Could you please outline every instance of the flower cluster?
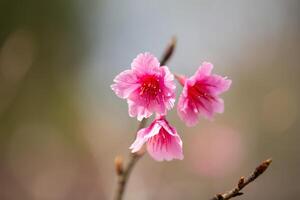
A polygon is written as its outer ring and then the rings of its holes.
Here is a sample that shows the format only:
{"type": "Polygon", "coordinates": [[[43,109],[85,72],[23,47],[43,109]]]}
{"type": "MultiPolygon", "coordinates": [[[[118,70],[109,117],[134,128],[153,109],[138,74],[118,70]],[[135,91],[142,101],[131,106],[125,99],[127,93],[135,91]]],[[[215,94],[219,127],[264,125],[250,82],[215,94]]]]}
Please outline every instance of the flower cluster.
{"type": "MultiPolygon", "coordinates": [[[[122,98],[127,100],[129,116],[136,117],[140,121],[144,118],[149,118],[152,114],[156,114],[154,121],[149,126],[138,131],[136,139],[130,147],[133,153],[138,152],[146,143],[148,153],[157,161],[177,159],[183,159],[182,140],[174,127],[170,125],[166,119],[167,111],[173,108],[176,97],[175,92],[176,86],[174,82],[174,76],[166,66],[160,66],[158,59],[149,53],[139,54],[133,61],[130,70],[125,70],[115,77],[114,83],[111,87],[118,97],[122,98]]],[[[200,116],[210,119],[213,118],[214,113],[222,113],[224,110],[224,101],[218,96],[229,89],[231,84],[231,80],[215,74],[211,74],[213,67],[212,63],[204,62],[192,77],[188,78],[181,75],[174,75],[183,87],[177,106],[177,111],[181,120],[185,122],[187,126],[195,126],[200,116]]]]}

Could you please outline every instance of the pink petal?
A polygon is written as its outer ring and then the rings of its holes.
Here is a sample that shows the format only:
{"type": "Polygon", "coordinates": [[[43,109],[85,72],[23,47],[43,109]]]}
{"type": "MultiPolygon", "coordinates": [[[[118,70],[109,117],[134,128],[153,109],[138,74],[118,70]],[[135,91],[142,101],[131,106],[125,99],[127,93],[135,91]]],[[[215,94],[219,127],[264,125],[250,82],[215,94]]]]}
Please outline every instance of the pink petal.
{"type": "Polygon", "coordinates": [[[170,135],[170,137],[168,143],[163,145],[164,146],[158,146],[158,144],[153,140],[149,140],[151,141],[147,142],[147,150],[150,156],[157,161],[164,161],[162,160],[170,161],[174,159],[178,159],[181,160],[184,158],[182,150],[182,142],[179,136],[178,136],[176,132],[174,135],[170,135]]]}
{"type": "Polygon", "coordinates": [[[201,81],[203,85],[207,91],[208,92],[212,94],[213,94],[217,95],[222,93],[226,91],[230,88],[232,81],[227,79],[227,77],[223,77],[218,75],[212,75],[207,77],[206,77],[201,81]]]}
{"type": "Polygon", "coordinates": [[[163,66],[162,68],[161,66],[162,75],[164,78],[164,92],[163,97],[164,95],[164,99],[163,101],[167,111],[173,108],[175,103],[176,97],[175,91],[176,87],[176,85],[174,81],[174,76],[169,70],[167,67],[163,66]]]}
{"type": "Polygon", "coordinates": [[[133,61],[131,65],[132,69],[137,70],[138,72],[145,73],[143,72],[149,73],[153,73],[153,71],[156,71],[160,66],[160,64],[157,58],[151,54],[147,52],[145,53],[139,54],[133,61]]]}
{"type": "Polygon", "coordinates": [[[215,102],[202,98],[202,100],[198,102],[198,108],[199,114],[208,119],[211,120],[213,119],[214,110],[213,103],[215,102]]]}
{"type": "Polygon", "coordinates": [[[165,105],[165,101],[163,97],[162,96],[158,96],[156,101],[151,102],[151,105],[150,103],[148,107],[151,111],[152,110],[158,114],[161,115],[166,115],[167,113],[167,109],[165,105]]]}
{"type": "Polygon", "coordinates": [[[134,153],[139,151],[147,140],[147,138],[145,137],[148,133],[148,128],[144,128],[140,130],[139,130],[137,134],[136,140],[133,143],[129,148],[129,149],[133,150],[130,152],[134,153]]]}
{"type": "Polygon", "coordinates": [[[151,116],[152,115],[152,111],[151,113],[147,108],[147,107],[136,104],[136,102],[135,101],[127,100],[128,104],[128,112],[130,117],[137,117],[138,121],[140,121],[144,118],[147,118],[151,116]]]}
{"type": "Polygon", "coordinates": [[[115,92],[118,97],[123,98],[127,98],[130,94],[132,92],[138,88],[139,86],[139,84],[137,82],[137,78],[135,74],[134,74],[132,70],[126,70],[117,75],[114,80],[115,84],[111,85],[112,90],[115,92]]]}
{"type": "Polygon", "coordinates": [[[224,100],[220,98],[217,98],[215,102],[213,104],[214,112],[219,113],[223,113],[224,111],[224,100]]]}
{"type": "Polygon", "coordinates": [[[176,88],[176,84],[174,82],[174,76],[170,71],[168,67],[164,66],[163,66],[161,67],[160,67],[162,75],[163,78],[164,76],[164,81],[165,87],[166,87],[171,90],[175,90],[176,88]]]}
{"type": "Polygon", "coordinates": [[[130,148],[132,151],[132,153],[134,153],[140,150],[145,142],[150,138],[154,136],[159,133],[161,127],[160,125],[156,123],[152,123],[149,127],[141,129],[138,131],[136,139],[132,145],[131,144],[130,148]]]}
{"type": "Polygon", "coordinates": [[[210,75],[213,68],[213,64],[212,64],[208,62],[203,62],[201,66],[200,65],[197,71],[194,76],[198,79],[201,79],[203,77],[208,76],[210,75]]]}
{"type": "Polygon", "coordinates": [[[179,99],[178,105],[177,108],[177,112],[181,120],[185,122],[187,126],[192,127],[190,126],[194,126],[197,124],[198,120],[199,111],[198,110],[196,107],[189,103],[189,100],[182,95],[181,95],[179,99]]]}

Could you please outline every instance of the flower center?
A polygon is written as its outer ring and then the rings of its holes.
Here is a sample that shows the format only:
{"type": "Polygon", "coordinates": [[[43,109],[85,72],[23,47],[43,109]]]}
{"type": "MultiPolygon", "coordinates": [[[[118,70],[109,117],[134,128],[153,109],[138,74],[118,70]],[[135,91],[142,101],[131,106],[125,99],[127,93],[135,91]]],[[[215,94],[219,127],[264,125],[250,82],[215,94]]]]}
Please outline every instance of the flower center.
{"type": "Polygon", "coordinates": [[[168,133],[163,129],[161,129],[159,133],[156,135],[150,138],[149,141],[150,144],[153,145],[153,149],[156,151],[158,151],[164,149],[167,151],[168,149],[168,145],[170,144],[171,140],[171,135],[168,133]]]}
{"type": "Polygon", "coordinates": [[[195,100],[200,100],[198,99],[203,98],[209,100],[214,100],[214,97],[210,95],[207,91],[206,93],[205,85],[204,87],[203,85],[199,83],[195,83],[195,85],[190,87],[188,92],[190,97],[191,97],[195,100]]]}
{"type": "Polygon", "coordinates": [[[151,99],[155,99],[158,93],[162,91],[161,90],[159,86],[159,79],[156,77],[152,75],[145,75],[141,80],[140,95],[150,100],[151,99]]]}

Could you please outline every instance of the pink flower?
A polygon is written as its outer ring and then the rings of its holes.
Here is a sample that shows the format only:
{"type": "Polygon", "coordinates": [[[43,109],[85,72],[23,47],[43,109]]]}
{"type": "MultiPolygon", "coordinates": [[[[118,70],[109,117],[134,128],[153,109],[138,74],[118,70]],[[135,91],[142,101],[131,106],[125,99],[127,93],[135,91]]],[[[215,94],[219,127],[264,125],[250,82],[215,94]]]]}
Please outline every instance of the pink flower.
{"type": "Polygon", "coordinates": [[[175,89],[174,76],[170,73],[169,69],[165,66],[160,67],[160,64],[156,57],[155,57],[149,53],[145,53],[143,54],[139,54],[133,61],[131,65],[131,69],[121,72],[114,80],[115,84],[111,86],[112,90],[121,98],[126,99],[129,107],[129,115],[132,117],[137,117],[138,120],[142,120],[143,118],[147,118],[155,112],[158,114],[163,115],[174,106],[175,98],[175,89]]]}
{"type": "Polygon", "coordinates": [[[182,160],[183,158],[182,145],[182,141],[175,128],[169,125],[164,116],[160,116],[156,118],[148,128],[144,128],[138,131],[136,139],[130,147],[132,149],[132,153],[138,152],[146,142],[147,146],[147,150],[151,157],[158,161],[162,161],[165,160],[169,161],[173,159],[178,159],[182,160]]]}
{"type": "Polygon", "coordinates": [[[203,116],[207,118],[212,119],[214,113],[223,113],[224,109],[224,103],[222,99],[218,96],[229,89],[231,84],[231,80],[228,80],[227,77],[223,77],[219,75],[211,74],[213,67],[212,63],[204,62],[193,76],[188,79],[182,76],[176,77],[182,85],[184,85],[182,93],[179,98],[177,109],[179,117],[189,126],[194,126],[198,121],[199,115],[203,116]]]}

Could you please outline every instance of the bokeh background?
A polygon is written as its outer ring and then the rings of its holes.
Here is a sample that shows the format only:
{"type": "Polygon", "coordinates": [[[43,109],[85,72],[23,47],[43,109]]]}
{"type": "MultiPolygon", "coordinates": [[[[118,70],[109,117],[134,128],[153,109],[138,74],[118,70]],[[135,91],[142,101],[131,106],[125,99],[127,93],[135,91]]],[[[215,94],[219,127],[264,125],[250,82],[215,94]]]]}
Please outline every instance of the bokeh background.
{"type": "Polygon", "coordinates": [[[220,1],[216,0],[184,1],[76,0],[0,0],[0,196],[1,200],[81,200],[112,199],[116,186],[116,179],[113,162],[115,156],[122,155],[127,162],[129,145],[133,142],[138,121],[128,117],[126,102],[116,97],[110,89],[113,78],[121,71],[130,67],[131,60],[140,52],[149,51],[159,57],[172,36],[177,35],[178,47],[168,65],[173,72],[192,75],[202,61],[209,61],[215,64],[214,72],[227,76],[234,81],[231,90],[224,95],[226,113],[216,116],[213,122],[202,120],[195,128],[187,128],[177,117],[175,109],[169,113],[168,118],[183,138],[185,159],[181,161],[155,162],[147,155],[138,163],[132,175],[125,195],[125,199],[207,199],[232,187],[241,175],[248,175],[261,160],[272,157],[274,161],[271,167],[262,177],[245,189],[246,194],[239,199],[268,199],[277,200],[298,198],[300,171],[300,132],[299,110],[300,70],[299,66],[300,50],[300,0],[258,0],[250,1],[238,0],[220,1]]]}

